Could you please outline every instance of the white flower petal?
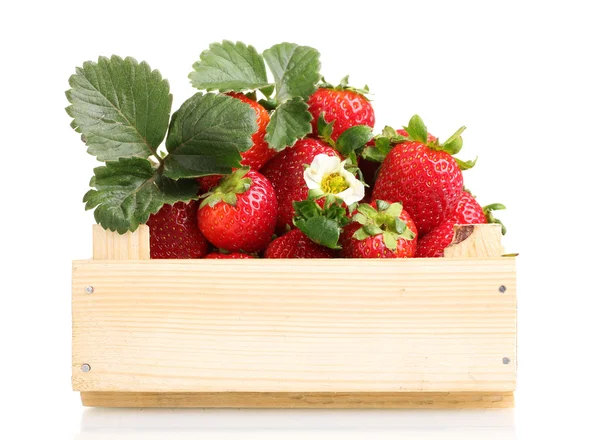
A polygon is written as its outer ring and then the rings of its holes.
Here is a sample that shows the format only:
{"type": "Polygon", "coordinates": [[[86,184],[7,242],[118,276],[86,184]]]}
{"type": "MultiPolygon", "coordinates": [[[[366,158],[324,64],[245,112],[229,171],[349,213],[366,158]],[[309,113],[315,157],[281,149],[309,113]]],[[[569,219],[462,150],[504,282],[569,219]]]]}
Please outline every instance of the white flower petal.
{"type": "Polygon", "coordinates": [[[324,154],[318,154],[313,160],[309,167],[304,172],[304,179],[309,189],[321,189],[321,183],[324,177],[325,176],[338,171],[340,164],[340,159],[336,156],[331,156],[324,154]]]}

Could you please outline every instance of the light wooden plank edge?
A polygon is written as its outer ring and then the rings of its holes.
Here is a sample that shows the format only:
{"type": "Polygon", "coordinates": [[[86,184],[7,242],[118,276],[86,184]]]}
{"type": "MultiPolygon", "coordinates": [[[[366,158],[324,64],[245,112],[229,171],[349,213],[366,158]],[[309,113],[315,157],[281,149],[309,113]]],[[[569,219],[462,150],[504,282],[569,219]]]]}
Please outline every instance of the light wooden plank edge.
{"type": "Polygon", "coordinates": [[[150,235],[148,226],[144,225],[140,225],[136,231],[123,234],[106,230],[99,225],[93,225],[93,259],[98,260],[150,260],[150,235]]]}
{"type": "Polygon", "coordinates": [[[233,392],[173,393],[98,392],[80,392],[83,406],[125,408],[261,408],[327,408],[418,409],[426,408],[437,409],[453,408],[459,409],[514,408],[514,394],[510,392],[492,392],[486,393],[464,392],[421,392],[351,393],[311,393],[233,392]]]}

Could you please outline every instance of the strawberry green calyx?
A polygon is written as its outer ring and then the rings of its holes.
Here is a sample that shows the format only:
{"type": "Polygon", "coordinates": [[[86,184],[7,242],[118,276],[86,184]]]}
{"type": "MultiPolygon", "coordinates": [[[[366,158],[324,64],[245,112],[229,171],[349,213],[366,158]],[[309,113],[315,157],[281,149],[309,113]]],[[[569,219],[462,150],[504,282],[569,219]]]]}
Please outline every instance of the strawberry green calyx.
{"type": "Polygon", "coordinates": [[[332,84],[327,82],[323,76],[321,79],[321,81],[318,86],[321,88],[324,88],[336,90],[347,90],[355,92],[360,94],[364,96],[368,99],[365,95],[368,95],[370,92],[368,85],[366,85],[362,88],[356,88],[349,85],[349,75],[342,78],[339,85],[335,86],[332,84]]]}
{"type": "Polygon", "coordinates": [[[295,216],[293,220],[294,225],[315,243],[333,249],[341,249],[338,243],[343,227],[350,222],[346,214],[346,210],[343,206],[342,201],[336,198],[332,195],[326,195],[322,208],[316,200],[309,195],[309,199],[298,202],[294,202],[295,216]]]}
{"type": "Polygon", "coordinates": [[[492,224],[501,224],[502,235],[505,235],[507,231],[505,226],[501,220],[495,218],[492,211],[499,210],[503,210],[507,208],[502,204],[496,203],[494,204],[487,205],[482,208],[486,218],[487,223],[492,224]]]}
{"type": "Polygon", "coordinates": [[[331,136],[332,136],[335,119],[328,123],[325,121],[325,113],[323,112],[319,115],[318,124],[319,137],[325,142],[341,153],[344,157],[348,157],[354,165],[357,163],[357,152],[361,151],[374,136],[371,127],[364,125],[358,125],[351,127],[346,130],[334,141],[331,136]]]}
{"type": "Polygon", "coordinates": [[[377,209],[368,204],[360,204],[357,209],[358,213],[353,216],[352,221],[356,222],[362,225],[354,234],[352,237],[358,240],[364,240],[371,236],[382,235],[385,246],[391,251],[396,251],[399,239],[402,238],[409,240],[413,240],[416,236],[407,226],[406,222],[399,218],[402,212],[403,208],[401,203],[390,203],[380,200],[376,201],[377,209]]]}
{"type": "Polygon", "coordinates": [[[374,136],[374,145],[366,147],[362,150],[361,157],[372,162],[382,163],[393,147],[397,144],[410,140],[411,139],[400,134],[393,128],[389,126],[385,126],[381,134],[374,136]]]}
{"type": "MultiPolygon", "coordinates": [[[[408,126],[403,127],[409,135],[409,140],[420,142],[426,145],[433,150],[438,151],[443,151],[453,156],[461,151],[463,145],[462,134],[466,128],[465,126],[460,127],[457,131],[444,142],[440,144],[439,139],[429,140],[427,128],[420,116],[414,115],[410,120],[408,126]]],[[[472,168],[478,159],[465,161],[455,158],[455,159],[461,170],[466,170],[472,168]]]]}
{"type": "Polygon", "coordinates": [[[252,179],[245,177],[249,170],[248,168],[244,168],[235,171],[229,176],[221,180],[220,184],[201,197],[204,199],[199,207],[201,208],[207,205],[213,207],[218,203],[222,201],[232,206],[236,206],[237,202],[237,195],[245,193],[249,189],[252,184],[252,179]]]}

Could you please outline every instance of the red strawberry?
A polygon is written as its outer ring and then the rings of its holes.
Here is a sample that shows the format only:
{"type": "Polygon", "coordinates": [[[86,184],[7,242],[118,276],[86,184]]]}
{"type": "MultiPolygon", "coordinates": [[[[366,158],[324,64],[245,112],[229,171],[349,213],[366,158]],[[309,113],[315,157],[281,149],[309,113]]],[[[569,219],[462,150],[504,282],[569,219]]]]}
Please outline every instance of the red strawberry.
{"type": "Polygon", "coordinates": [[[255,171],[240,169],[223,179],[207,196],[200,206],[198,214],[198,225],[200,230],[211,243],[217,247],[232,252],[238,252],[243,251],[249,253],[264,250],[270,241],[275,229],[277,218],[277,202],[275,193],[271,184],[264,176],[255,171]]]}
{"type": "Polygon", "coordinates": [[[430,137],[422,120],[415,114],[406,129],[410,139],[395,146],[385,158],[383,162],[373,190],[373,199],[381,199],[393,202],[402,202],[404,206],[417,226],[420,234],[423,235],[436,227],[448,216],[460,197],[463,185],[461,169],[467,169],[473,166],[474,162],[463,162],[451,156],[462,148],[462,139],[460,135],[464,129],[462,128],[442,145],[435,138],[433,142],[426,140],[430,137]]]}
{"type": "Polygon", "coordinates": [[[318,140],[308,138],[297,141],[293,146],[282,151],[267,164],[261,171],[266,178],[271,182],[276,193],[278,206],[277,231],[285,231],[286,225],[293,226],[294,208],[292,202],[306,200],[308,193],[308,188],[303,177],[305,165],[309,165],[318,154],[323,154],[340,157],[339,153],[333,148],[318,140]]]}
{"type": "Polygon", "coordinates": [[[317,244],[308,238],[303,232],[298,229],[293,229],[282,236],[274,240],[267,248],[264,255],[265,258],[277,259],[286,258],[333,258],[335,254],[333,250],[317,244]]]}
{"type": "Polygon", "coordinates": [[[240,154],[242,155],[241,165],[244,167],[249,167],[256,172],[269,160],[278,153],[274,150],[270,148],[265,140],[266,128],[270,120],[269,114],[265,108],[257,102],[247,97],[242,93],[228,93],[228,95],[240,100],[250,105],[256,113],[257,117],[256,121],[258,128],[252,137],[253,145],[250,149],[240,154]]]}
{"type": "Polygon", "coordinates": [[[197,227],[197,213],[199,204],[198,200],[187,203],[179,201],[173,205],[165,205],[155,214],[151,215],[147,223],[150,230],[150,255],[152,259],[179,259],[202,258],[208,252],[208,242],[197,227]]]}
{"type": "Polygon", "coordinates": [[[313,135],[318,136],[318,119],[323,112],[326,123],[334,121],[333,130],[331,137],[334,141],[346,130],[351,127],[358,125],[366,125],[372,127],[375,125],[375,118],[373,109],[369,101],[364,95],[369,90],[359,90],[349,87],[347,81],[348,77],[345,77],[339,86],[335,87],[329,84],[324,84],[312,95],[308,99],[309,110],[313,117],[312,123],[313,127],[313,135]]]}
{"type": "Polygon", "coordinates": [[[468,191],[463,191],[458,202],[449,218],[424,236],[419,239],[416,255],[418,257],[443,257],[445,248],[452,242],[454,235],[454,226],[460,224],[470,224],[501,223],[491,215],[491,210],[506,209],[502,204],[493,204],[482,208],[472,195],[468,191]]]}
{"type": "Polygon", "coordinates": [[[221,253],[217,252],[214,252],[209,254],[204,257],[206,259],[253,259],[254,257],[248,254],[236,252],[228,254],[221,253]]]}
{"type": "Polygon", "coordinates": [[[412,220],[400,203],[390,203],[380,200],[367,204],[361,204],[357,209],[357,213],[353,217],[353,222],[344,228],[340,238],[340,243],[342,247],[342,257],[347,258],[410,258],[414,256],[417,246],[417,228],[412,220]]]}

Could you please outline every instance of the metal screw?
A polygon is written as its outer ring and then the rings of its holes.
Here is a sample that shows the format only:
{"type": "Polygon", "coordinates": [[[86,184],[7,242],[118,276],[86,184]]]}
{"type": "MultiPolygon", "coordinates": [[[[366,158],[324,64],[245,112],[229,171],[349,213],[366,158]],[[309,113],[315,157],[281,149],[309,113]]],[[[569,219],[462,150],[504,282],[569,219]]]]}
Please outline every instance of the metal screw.
{"type": "Polygon", "coordinates": [[[501,285],[498,290],[499,290],[500,293],[505,293],[507,289],[506,286],[502,285],[501,285]]]}
{"type": "Polygon", "coordinates": [[[93,286],[88,286],[85,288],[85,292],[88,294],[92,294],[94,291],[94,290],[93,286]]]}
{"type": "Polygon", "coordinates": [[[510,363],[510,359],[508,357],[504,357],[502,360],[503,364],[506,365],[510,363]]]}
{"type": "Polygon", "coordinates": [[[82,364],[81,367],[82,372],[86,373],[90,371],[91,369],[90,365],[88,364],[82,364]]]}

